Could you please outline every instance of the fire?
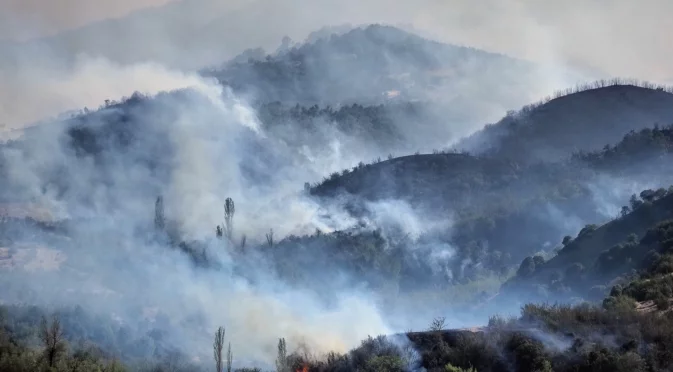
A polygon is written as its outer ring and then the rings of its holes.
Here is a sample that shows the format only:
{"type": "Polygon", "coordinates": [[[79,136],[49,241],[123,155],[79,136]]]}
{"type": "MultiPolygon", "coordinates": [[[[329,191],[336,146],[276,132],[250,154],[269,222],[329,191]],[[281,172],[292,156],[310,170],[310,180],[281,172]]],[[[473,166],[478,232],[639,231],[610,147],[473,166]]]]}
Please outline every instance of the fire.
{"type": "Polygon", "coordinates": [[[296,372],[309,372],[309,368],[307,364],[305,364],[300,368],[296,369],[296,372]]]}

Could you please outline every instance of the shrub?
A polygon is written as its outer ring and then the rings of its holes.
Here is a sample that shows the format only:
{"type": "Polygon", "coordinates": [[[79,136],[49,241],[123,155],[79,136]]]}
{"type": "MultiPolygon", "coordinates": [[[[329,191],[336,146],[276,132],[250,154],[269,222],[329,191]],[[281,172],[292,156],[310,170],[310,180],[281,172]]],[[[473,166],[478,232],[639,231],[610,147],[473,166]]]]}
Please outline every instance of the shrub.
{"type": "Polygon", "coordinates": [[[626,312],[635,310],[635,300],[629,296],[623,295],[617,296],[611,296],[603,300],[603,308],[607,310],[615,311],[620,312],[626,312]]]}
{"type": "Polygon", "coordinates": [[[669,307],[669,298],[663,294],[659,293],[654,299],[654,303],[658,309],[659,310],[663,311],[668,309],[669,307]]]}
{"type": "Polygon", "coordinates": [[[598,225],[594,224],[588,224],[579,232],[578,237],[579,238],[585,236],[587,236],[598,228],[598,225]]]}
{"type": "Polygon", "coordinates": [[[460,368],[453,365],[449,363],[450,364],[445,365],[445,372],[477,372],[477,371],[474,367],[470,367],[466,369],[460,368]]]}
{"type": "Polygon", "coordinates": [[[372,358],[367,361],[364,371],[369,372],[404,372],[406,368],[405,364],[401,357],[397,356],[387,355],[382,356],[377,356],[372,358]]]}

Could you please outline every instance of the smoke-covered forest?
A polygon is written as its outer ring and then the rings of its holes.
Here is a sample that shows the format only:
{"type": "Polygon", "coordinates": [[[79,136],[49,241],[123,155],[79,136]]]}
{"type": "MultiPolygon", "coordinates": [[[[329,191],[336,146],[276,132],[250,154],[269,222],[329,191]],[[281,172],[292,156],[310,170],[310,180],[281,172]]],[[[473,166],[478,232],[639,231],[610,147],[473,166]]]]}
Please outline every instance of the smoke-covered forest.
{"type": "MultiPolygon", "coordinates": [[[[157,62],[126,66],[101,59],[64,60],[59,73],[36,84],[35,106],[1,95],[0,172],[0,371],[322,371],[444,371],[448,372],[527,371],[670,371],[673,359],[673,88],[639,80],[615,78],[435,40],[386,23],[321,28],[297,42],[285,36],[271,53],[252,43],[231,57],[177,72],[157,62]],[[120,95],[115,87],[77,101],[75,97],[109,79],[136,93],[120,95]],[[153,93],[132,86],[162,80],[153,93]],[[43,98],[56,91],[77,105],[43,98]],[[545,82],[552,71],[560,86],[545,82]],[[78,85],[83,77],[94,77],[90,85],[78,85]]],[[[47,47],[48,41],[25,45],[27,56],[47,47]]],[[[95,25],[70,32],[65,38],[97,30],[95,25]]],[[[27,84],[14,90],[20,96],[29,90],[27,84]]]]}

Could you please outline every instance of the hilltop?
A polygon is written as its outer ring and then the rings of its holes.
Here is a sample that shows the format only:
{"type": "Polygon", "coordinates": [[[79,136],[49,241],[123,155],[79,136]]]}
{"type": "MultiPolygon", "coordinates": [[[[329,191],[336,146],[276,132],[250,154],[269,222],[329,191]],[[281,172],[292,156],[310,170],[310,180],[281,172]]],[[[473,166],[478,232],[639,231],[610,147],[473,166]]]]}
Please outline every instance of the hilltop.
{"type": "Polygon", "coordinates": [[[205,76],[213,76],[239,93],[261,102],[280,101],[307,105],[345,103],[376,104],[390,100],[438,100],[444,102],[461,102],[465,105],[472,105],[475,97],[487,102],[498,100],[503,105],[516,102],[526,91],[517,89],[535,76],[536,66],[532,63],[472,48],[451,45],[429,40],[394,27],[383,25],[368,25],[308,42],[290,45],[264,57],[251,50],[247,62],[240,57],[222,67],[204,71],[205,76]]]}
{"type": "MultiPolygon", "coordinates": [[[[619,203],[624,203],[630,194],[628,183],[660,185],[670,184],[671,157],[673,153],[673,130],[669,127],[630,132],[617,144],[596,152],[578,153],[562,162],[552,164],[522,165],[508,159],[457,153],[418,154],[364,164],[331,175],[309,189],[310,193],[323,203],[339,203],[345,205],[354,215],[374,219],[377,213],[366,206],[372,203],[406,202],[412,211],[427,220],[441,220],[450,216],[452,225],[449,242],[457,247],[459,257],[470,257],[478,263],[486,252],[509,257],[505,262],[517,261],[524,252],[535,252],[546,246],[547,252],[568,233],[579,230],[588,222],[603,223],[619,213],[619,203]],[[623,188],[617,198],[611,195],[615,182],[623,188]],[[517,233],[524,226],[526,234],[517,233]]],[[[654,222],[645,218],[642,222],[648,228],[654,222]]]]}
{"type": "Polygon", "coordinates": [[[557,93],[555,98],[548,98],[537,104],[530,105],[517,112],[512,112],[498,122],[487,126],[459,143],[457,147],[476,153],[506,158],[521,162],[557,161],[566,158],[575,152],[583,151],[588,152],[599,150],[606,145],[614,145],[627,133],[656,125],[665,126],[673,123],[673,91],[666,87],[643,83],[615,80],[613,81],[601,81],[557,93]]]}

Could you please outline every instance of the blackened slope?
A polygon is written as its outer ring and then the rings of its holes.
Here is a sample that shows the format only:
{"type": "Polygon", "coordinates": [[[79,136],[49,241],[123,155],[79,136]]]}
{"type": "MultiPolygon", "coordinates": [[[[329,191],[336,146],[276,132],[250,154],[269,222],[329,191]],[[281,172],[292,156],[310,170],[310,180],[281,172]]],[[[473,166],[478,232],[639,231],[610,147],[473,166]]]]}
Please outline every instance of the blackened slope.
{"type": "Polygon", "coordinates": [[[630,131],[654,126],[655,124],[666,125],[673,123],[673,95],[662,89],[653,89],[631,85],[613,85],[578,92],[554,99],[537,107],[507,116],[497,123],[486,127],[481,131],[462,141],[459,147],[478,153],[486,153],[521,161],[559,160],[567,157],[574,152],[599,150],[607,144],[614,144],[630,131]]]}

